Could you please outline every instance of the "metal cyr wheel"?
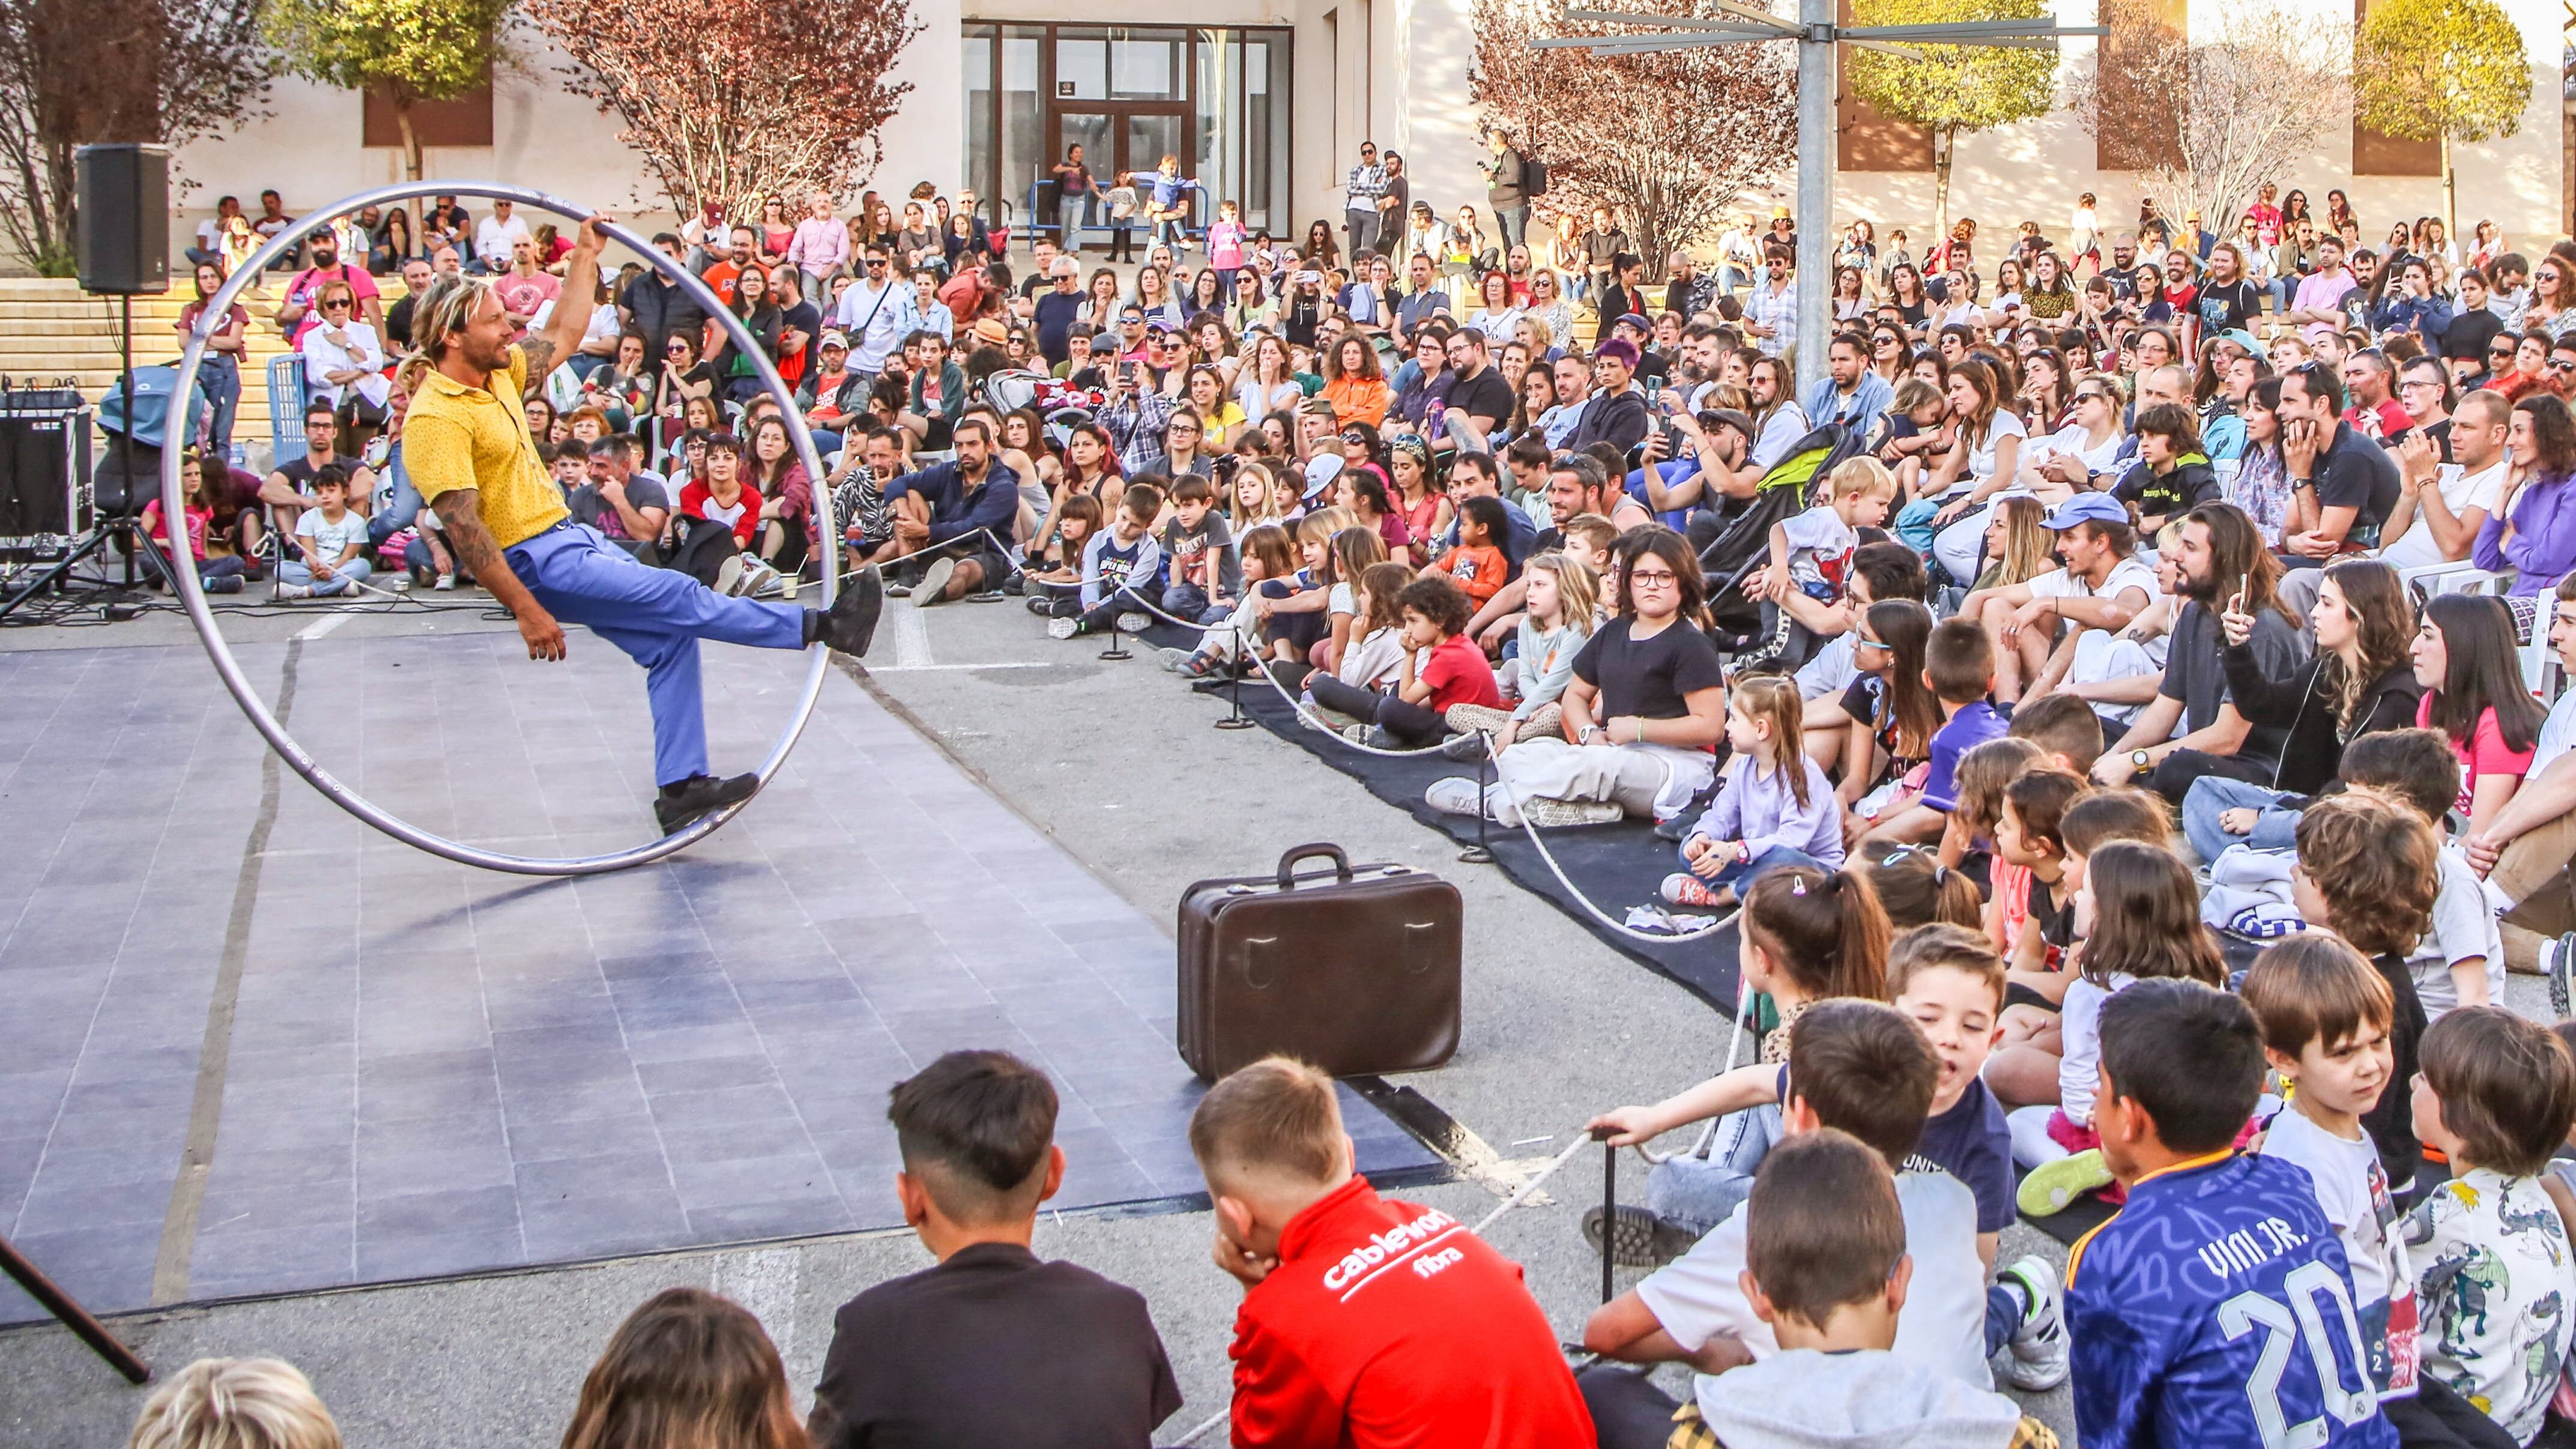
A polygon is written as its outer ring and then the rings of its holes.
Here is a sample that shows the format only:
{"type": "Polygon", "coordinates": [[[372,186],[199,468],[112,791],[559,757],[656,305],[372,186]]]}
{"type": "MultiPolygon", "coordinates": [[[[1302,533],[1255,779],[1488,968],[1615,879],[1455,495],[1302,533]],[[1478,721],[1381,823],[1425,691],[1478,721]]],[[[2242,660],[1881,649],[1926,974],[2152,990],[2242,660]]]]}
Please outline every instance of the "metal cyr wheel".
{"type": "MultiPolygon", "coordinates": [[[[185,609],[227,690],[280,758],[327,798],[376,830],[419,849],[472,867],[533,876],[579,876],[625,869],[672,855],[711,834],[750,802],[707,815],[676,833],[612,854],[564,858],[521,856],[487,850],[425,831],[369,801],[317,762],[281,724],[245,676],[215,622],[189,549],[169,551],[185,609]]],[[[580,224],[591,210],[537,191],[497,184],[441,181],[381,188],[349,196],[278,234],[233,273],[206,306],[183,354],[171,417],[191,416],[209,323],[227,315],[240,292],[305,238],[338,218],[364,209],[437,193],[515,202],[580,224]]],[[[770,396],[778,403],[800,459],[813,480],[827,475],[792,392],[744,324],[705,282],[626,227],[611,224],[602,234],[633,251],[684,289],[709,316],[718,319],[739,350],[755,362],[770,396]]],[[[785,760],[811,716],[829,667],[828,650],[820,643],[806,647],[811,662],[794,713],[756,773],[764,788],[785,760]]],[[[813,489],[813,518],[827,550],[820,601],[827,610],[837,592],[838,548],[828,489],[813,489]]],[[[182,447],[164,449],[160,494],[165,517],[185,518],[182,447]]]]}

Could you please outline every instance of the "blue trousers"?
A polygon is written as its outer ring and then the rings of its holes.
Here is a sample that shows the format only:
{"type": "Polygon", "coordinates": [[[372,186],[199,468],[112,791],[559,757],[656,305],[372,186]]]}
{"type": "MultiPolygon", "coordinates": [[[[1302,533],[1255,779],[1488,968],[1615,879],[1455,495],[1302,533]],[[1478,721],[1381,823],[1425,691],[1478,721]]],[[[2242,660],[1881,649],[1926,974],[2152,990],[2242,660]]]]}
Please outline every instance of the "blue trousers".
{"type": "Polygon", "coordinates": [[[656,784],[667,786],[708,772],[698,644],[703,639],[762,648],[805,648],[802,607],[719,595],[684,573],[647,566],[606,540],[596,529],[566,522],[504,550],[508,564],[541,605],[563,623],[583,625],[646,667],[648,700],[654,728],[656,784]]]}
{"type": "Polygon", "coordinates": [[[2204,863],[2213,862],[2230,844],[2249,844],[2259,850],[2295,850],[2295,833],[2300,816],[2297,811],[2275,807],[2283,793],[2247,782],[2218,775],[2205,775],[2191,782],[2182,802],[2183,831],[2204,863]],[[2220,829],[2219,816],[2233,808],[2252,808],[2259,812],[2251,835],[2231,835],[2220,829]]]}

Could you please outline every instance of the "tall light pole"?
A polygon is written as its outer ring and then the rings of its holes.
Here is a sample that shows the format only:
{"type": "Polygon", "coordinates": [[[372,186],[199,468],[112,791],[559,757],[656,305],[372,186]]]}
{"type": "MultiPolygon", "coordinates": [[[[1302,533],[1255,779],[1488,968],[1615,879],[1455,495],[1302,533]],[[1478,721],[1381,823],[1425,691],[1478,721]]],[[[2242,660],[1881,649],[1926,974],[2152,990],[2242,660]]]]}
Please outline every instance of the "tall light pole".
{"type": "Polygon", "coordinates": [[[1599,57],[1792,40],[1798,46],[1798,173],[1796,195],[1798,318],[1794,364],[1801,394],[1823,377],[1832,310],[1832,203],[1836,133],[1835,45],[1844,44],[1924,59],[1909,43],[2051,49],[2064,37],[2108,35],[2105,27],[2064,27],[2049,19],[2002,19],[1914,25],[1842,27],[1836,23],[1837,0],[1799,0],[1799,19],[1794,22],[1737,0],[1702,0],[1715,14],[1686,16],[1569,8],[1566,20],[1594,24],[1674,27],[1663,32],[1541,39],[1532,48],[1585,49],[1599,57]]]}

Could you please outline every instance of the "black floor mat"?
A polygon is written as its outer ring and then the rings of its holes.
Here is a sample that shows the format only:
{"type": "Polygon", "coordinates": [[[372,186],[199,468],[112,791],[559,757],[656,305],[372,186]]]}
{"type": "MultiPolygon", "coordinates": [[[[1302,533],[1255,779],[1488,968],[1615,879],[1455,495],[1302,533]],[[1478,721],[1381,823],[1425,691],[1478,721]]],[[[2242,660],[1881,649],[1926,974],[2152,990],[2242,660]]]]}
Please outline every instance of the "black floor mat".
{"type": "MultiPolygon", "coordinates": [[[[1486,823],[1483,840],[1512,882],[1546,899],[1621,954],[1672,979],[1723,1014],[1733,1009],[1737,988],[1738,939],[1732,924],[1706,937],[1654,946],[1606,929],[1570,896],[1520,829],[1486,823]]],[[[1310,725],[1270,686],[1252,678],[1240,685],[1243,712],[1276,735],[1295,743],[1333,768],[1359,781],[1375,796],[1467,846],[1479,843],[1479,821],[1434,810],[1423,799],[1431,783],[1448,777],[1476,778],[1477,765],[1449,760],[1435,752],[1412,758],[1390,758],[1362,752],[1310,725]]],[[[1569,880],[1606,914],[1619,919],[1635,904],[1654,902],[1662,877],[1679,867],[1673,844],[1656,839],[1646,822],[1629,821],[1616,825],[1550,830],[1545,841],[1569,880]]],[[[1157,643],[1186,648],[1196,641],[1167,625],[1155,631],[1157,643]]]]}

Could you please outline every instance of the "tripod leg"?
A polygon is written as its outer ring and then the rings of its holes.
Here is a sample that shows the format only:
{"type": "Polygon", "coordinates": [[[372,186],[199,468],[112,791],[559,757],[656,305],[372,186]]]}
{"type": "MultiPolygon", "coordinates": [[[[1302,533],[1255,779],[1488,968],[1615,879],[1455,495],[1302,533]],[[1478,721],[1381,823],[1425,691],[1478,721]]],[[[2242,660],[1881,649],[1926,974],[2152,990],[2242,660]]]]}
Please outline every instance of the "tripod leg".
{"type": "Polygon", "coordinates": [[[107,542],[108,533],[98,529],[84,539],[70,554],[47,569],[32,582],[0,604],[0,619],[5,619],[29,599],[66,576],[79,562],[95,552],[107,542]]]}
{"type": "Polygon", "coordinates": [[[17,1284],[131,1383],[142,1384],[151,1378],[151,1368],[11,1245],[5,1238],[0,1238],[0,1265],[17,1284]]]}

